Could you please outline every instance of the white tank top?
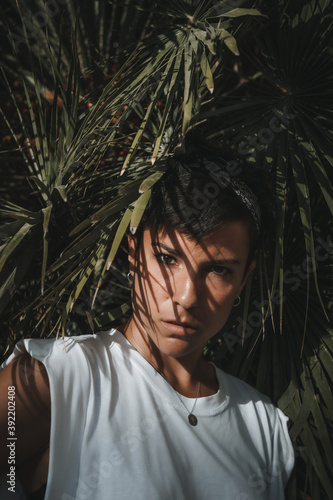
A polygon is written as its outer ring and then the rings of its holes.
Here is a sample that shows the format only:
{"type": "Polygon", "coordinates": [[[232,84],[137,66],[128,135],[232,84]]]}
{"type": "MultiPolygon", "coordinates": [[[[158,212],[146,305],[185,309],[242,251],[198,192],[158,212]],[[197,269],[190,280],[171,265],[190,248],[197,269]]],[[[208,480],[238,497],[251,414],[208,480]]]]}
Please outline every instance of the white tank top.
{"type": "MultiPolygon", "coordinates": [[[[284,487],[294,465],[294,453],[287,429],[287,417],[264,396],[247,384],[216,368],[219,385],[218,393],[208,397],[198,398],[195,409],[199,424],[193,428],[188,421],[188,413],[173,389],[117,330],[98,334],[54,340],[39,340],[31,339],[20,341],[6,364],[25,351],[45,364],[50,381],[51,403],[51,425],[49,473],[45,500],[204,500],[255,500],[259,499],[284,500],[284,487]]],[[[187,408],[191,409],[195,400],[181,396],[187,408]]]]}

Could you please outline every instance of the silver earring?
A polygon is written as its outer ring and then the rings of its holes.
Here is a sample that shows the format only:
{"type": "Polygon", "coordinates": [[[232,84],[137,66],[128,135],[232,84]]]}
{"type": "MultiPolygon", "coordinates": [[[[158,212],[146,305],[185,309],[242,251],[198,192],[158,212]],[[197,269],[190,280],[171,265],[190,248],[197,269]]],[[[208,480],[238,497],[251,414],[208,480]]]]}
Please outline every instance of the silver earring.
{"type": "Polygon", "coordinates": [[[130,286],[132,286],[133,285],[134,277],[129,271],[127,274],[127,278],[130,286]]]}
{"type": "Polygon", "coordinates": [[[240,302],[241,304],[241,299],[239,295],[238,295],[236,300],[233,305],[233,307],[235,307],[239,306],[240,302]]]}

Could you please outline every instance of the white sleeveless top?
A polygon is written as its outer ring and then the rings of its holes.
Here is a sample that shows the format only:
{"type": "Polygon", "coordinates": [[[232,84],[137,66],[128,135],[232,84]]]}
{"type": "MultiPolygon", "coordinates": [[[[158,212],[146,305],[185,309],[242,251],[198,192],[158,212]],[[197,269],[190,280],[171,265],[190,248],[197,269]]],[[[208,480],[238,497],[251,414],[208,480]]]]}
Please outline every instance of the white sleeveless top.
{"type": "MultiPolygon", "coordinates": [[[[6,364],[25,351],[45,364],[50,381],[51,403],[51,425],[49,473],[45,500],[126,500],[134,498],[140,500],[255,500],[259,499],[284,500],[284,488],[294,464],[294,453],[287,429],[287,417],[264,396],[247,384],[216,368],[220,389],[215,395],[198,399],[194,412],[198,419],[198,424],[195,428],[188,423],[188,413],[174,390],[131,345],[120,332],[114,330],[98,334],[54,340],[27,339],[18,343],[6,364]]],[[[187,408],[191,409],[195,400],[181,396],[187,408]]]]}

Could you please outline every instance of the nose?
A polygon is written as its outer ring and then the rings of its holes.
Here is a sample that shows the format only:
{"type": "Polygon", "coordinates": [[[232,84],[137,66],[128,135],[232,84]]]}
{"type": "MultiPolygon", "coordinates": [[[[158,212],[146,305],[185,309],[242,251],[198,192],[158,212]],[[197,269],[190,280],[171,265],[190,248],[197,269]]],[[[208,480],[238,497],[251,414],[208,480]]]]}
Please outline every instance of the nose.
{"type": "Polygon", "coordinates": [[[197,278],[186,270],[177,276],[175,281],[173,298],[174,302],[178,304],[185,309],[190,309],[198,306],[199,302],[199,298],[200,286],[197,278]]]}

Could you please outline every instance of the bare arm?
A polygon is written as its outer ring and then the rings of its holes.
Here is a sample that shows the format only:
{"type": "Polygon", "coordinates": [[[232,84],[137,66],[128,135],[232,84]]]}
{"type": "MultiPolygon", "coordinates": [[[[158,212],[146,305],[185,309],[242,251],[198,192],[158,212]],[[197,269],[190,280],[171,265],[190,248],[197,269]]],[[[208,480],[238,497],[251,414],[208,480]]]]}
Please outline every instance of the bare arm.
{"type": "MultiPolygon", "coordinates": [[[[15,452],[16,466],[45,449],[49,446],[50,430],[50,393],[48,377],[44,365],[26,353],[15,360],[0,372],[0,392],[1,396],[0,417],[0,470],[4,471],[8,466],[9,449],[7,445],[10,441],[6,438],[11,437],[8,432],[8,403],[15,403],[15,446],[15,452]],[[8,387],[13,388],[10,394],[15,393],[15,397],[12,402],[8,398],[8,387]]],[[[14,425],[11,420],[10,425],[14,425]]]]}

